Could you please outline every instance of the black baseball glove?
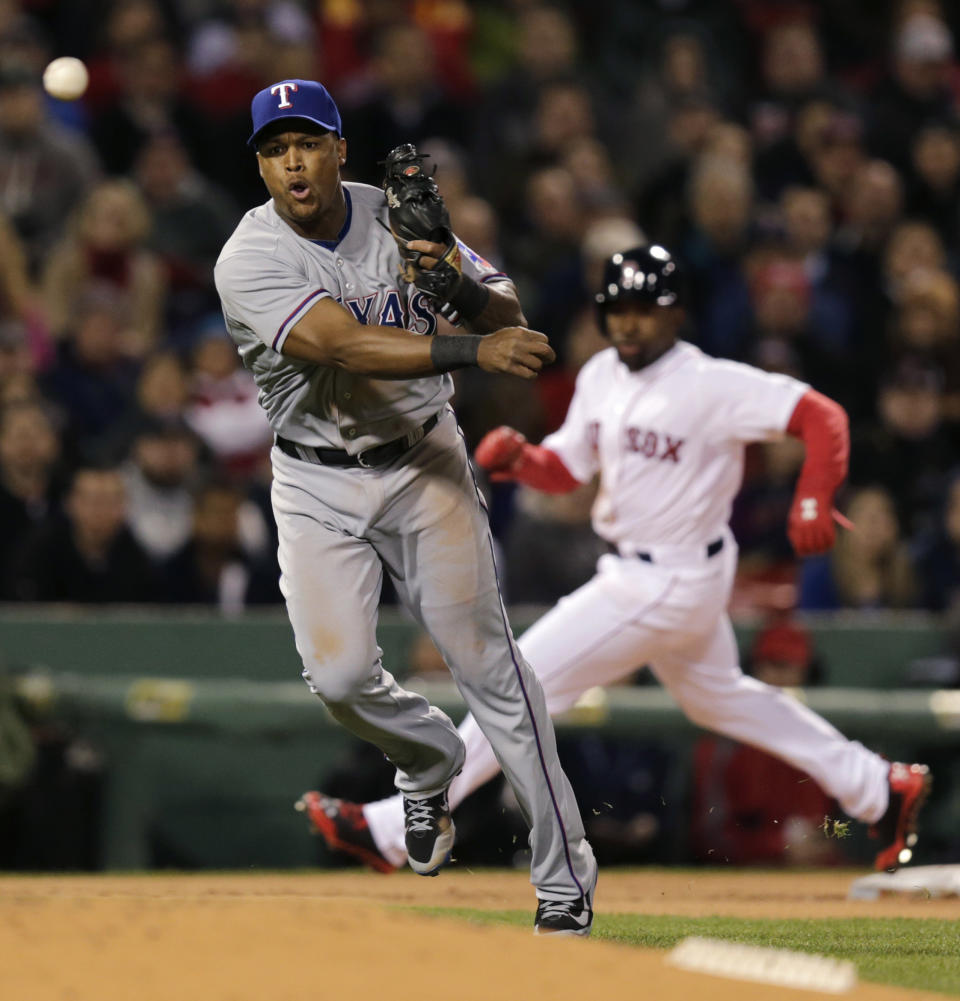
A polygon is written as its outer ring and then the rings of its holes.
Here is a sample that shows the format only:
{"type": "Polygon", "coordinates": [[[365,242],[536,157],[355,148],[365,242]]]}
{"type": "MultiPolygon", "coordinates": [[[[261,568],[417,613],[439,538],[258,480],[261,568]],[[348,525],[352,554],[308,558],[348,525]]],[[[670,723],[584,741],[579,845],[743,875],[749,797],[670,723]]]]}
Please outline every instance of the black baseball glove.
{"type": "Polygon", "coordinates": [[[435,302],[437,310],[452,322],[472,319],[482,311],[489,297],[489,291],[463,274],[460,249],[452,230],[448,211],[433,176],[424,172],[423,163],[428,154],[420,154],[412,144],[403,144],[393,149],[381,164],[386,168],[382,185],[387,201],[390,230],[397,243],[402,261],[400,272],[403,280],[414,285],[435,302]],[[423,253],[409,249],[408,243],[415,240],[424,240],[442,245],[444,249],[431,269],[422,266],[423,253]]]}

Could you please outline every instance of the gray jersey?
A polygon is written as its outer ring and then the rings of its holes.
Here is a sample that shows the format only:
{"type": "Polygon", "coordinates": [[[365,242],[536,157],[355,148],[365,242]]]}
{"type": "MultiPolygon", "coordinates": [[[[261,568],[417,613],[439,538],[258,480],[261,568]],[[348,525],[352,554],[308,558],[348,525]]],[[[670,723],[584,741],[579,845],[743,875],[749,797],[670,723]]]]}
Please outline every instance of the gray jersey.
{"type": "MultiPolygon", "coordinates": [[[[438,322],[427,296],[399,280],[399,256],[395,240],[386,228],[387,209],[383,191],[367,184],[343,183],[347,212],[344,226],[335,241],[315,241],[300,236],[277,214],[272,200],[246,213],[223,249],[214,272],[229,333],[237,345],[244,364],[253,374],[259,389],[259,399],[275,432],[301,444],[345,449],[353,453],[404,436],[438,411],[453,393],[450,374],[405,380],[372,379],[283,355],[280,350],[291,329],[321,298],[330,297],[350,309],[361,323],[405,328],[417,334],[433,335],[438,322]]],[[[490,264],[461,243],[463,272],[478,281],[510,281],[490,264]]]]}

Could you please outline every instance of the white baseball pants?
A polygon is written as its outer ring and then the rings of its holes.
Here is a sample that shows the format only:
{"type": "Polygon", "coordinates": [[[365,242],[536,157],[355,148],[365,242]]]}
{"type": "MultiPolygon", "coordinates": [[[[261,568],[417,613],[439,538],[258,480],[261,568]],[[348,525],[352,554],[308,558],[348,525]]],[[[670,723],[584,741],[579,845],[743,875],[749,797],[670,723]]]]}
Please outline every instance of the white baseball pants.
{"type": "MultiPolygon", "coordinates": [[[[742,674],[734,634],[726,609],[737,563],[737,548],[731,533],[725,533],[723,550],[709,559],[704,552],[652,546],[655,564],[634,557],[602,556],[594,579],[563,599],[519,638],[519,647],[541,681],[551,716],[569,710],[589,687],[614,685],[646,663],[694,724],[771,753],[808,774],[852,816],[869,823],[877,820],[886,810],[888,762],[858,742],[851,741],[813,711],[780,690],[742,674]]],[[[449,791],[452,808],[497,773],[497,762],[475,721],[469,714],[458,729],[466,747],[466,764],[449,791]]],[[[405,860],[401,805],[397,796],[365,805],[364,812],[379,849],[396,865],[405,860]]]]}

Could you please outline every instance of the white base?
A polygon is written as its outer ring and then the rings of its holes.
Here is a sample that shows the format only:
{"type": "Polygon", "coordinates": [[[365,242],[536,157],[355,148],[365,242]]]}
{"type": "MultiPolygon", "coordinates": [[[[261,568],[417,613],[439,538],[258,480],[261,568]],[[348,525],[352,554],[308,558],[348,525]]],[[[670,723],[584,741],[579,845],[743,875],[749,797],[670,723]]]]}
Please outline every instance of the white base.
{"type": "Polygon", "coordinates": [[[797,989],[840,994],[851,990],[857,983],[856,969],[853,963],[796,951],[731,943],[723,940],[698,937],[690,937],[680,942],[667,955],[665,961],[669,964],[688,971],[797,989]]]}
{"type": "Polygon", "coordinates": [[[902,894],[929,897],[939,897],[960,896],[960,865],[937,865],[901,868],[894,873],[877,873],[857,879],[851,885],[847,899],[871,900],[887,894],[902,894]]]}

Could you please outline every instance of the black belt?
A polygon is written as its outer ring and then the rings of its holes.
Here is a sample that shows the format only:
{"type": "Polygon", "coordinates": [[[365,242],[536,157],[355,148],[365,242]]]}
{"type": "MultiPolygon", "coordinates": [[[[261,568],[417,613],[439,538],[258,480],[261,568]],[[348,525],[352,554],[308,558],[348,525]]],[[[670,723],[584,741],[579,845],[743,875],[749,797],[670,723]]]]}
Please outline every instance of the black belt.
{"type": "Polygon", "coordinates": [[[420,441],[436,426],[439,420],[439,414],[434,414],[418,428],[406,436],[362,451],[356,454],[350,454],[346,450],[316,447],[299,444],[276,435],[276,446],[288,456],[315,464],[344,467],[360,467],[369,468],[386,465],[398,458],[420,441]]]}
{"type": "MultiPolygon", "coordinates": [[[[724,546],[724,539],[721,537],[708,544],[705,548],[706,558],[711,558],[721,552],[724,546]]],[[[639,551],[632,554],[626,554],[630,557],[637,558],[643,561],[651,563],[655,562],[651,553],[644,551],[639,551]]],[[[618,545],[611,543],[607,543],[607,547],[609,552],[615,555],[621,555],[618,545]]]]}

